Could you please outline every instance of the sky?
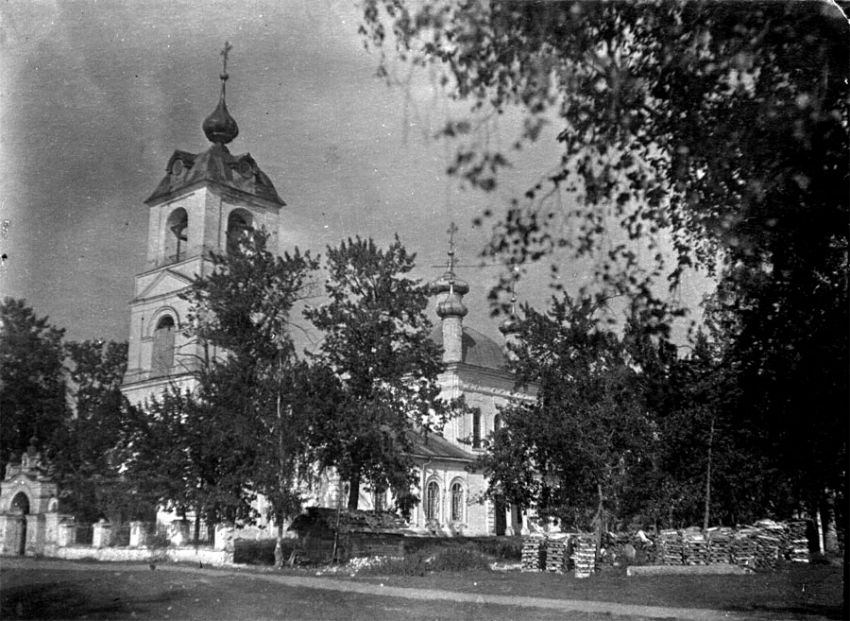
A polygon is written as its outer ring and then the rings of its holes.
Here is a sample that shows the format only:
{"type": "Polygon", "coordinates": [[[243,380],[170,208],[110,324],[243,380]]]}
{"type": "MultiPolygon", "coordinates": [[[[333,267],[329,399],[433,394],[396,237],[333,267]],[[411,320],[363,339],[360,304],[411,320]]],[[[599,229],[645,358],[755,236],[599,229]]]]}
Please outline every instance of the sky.
{"type": "MultiPolygon", "coordinates": [[[[3,261],[0,283],[1,295],[26,299],[39,315],[66,329],[68,339],[126,340],[134,274],[144,270],[148,209],[144,202],[163,176],[168,159],[175,148],[197,153],[209,148],[200,125],[217,103],[222,48],[226,39],[233,47],[228,58],[228,109],[239,125],[239,137],[228,146],[233,154],[251,153],[289,207],[281,226],[296,232],[300,247],[319,251],[349,236],[371,237],[384,246],[396,235],[418,256],[417,276],[430,280],[442,273],[446,258],[449,222],[457,222],[456,242],[460,265],[475,265],[489,236],[488,226],[474,228],[471,221],[485,209],[504,211],[504,197],[531,184],[559,152],[552,136],[525,152],[504,181],[502,192],[491,195],[464,190],[444,173],[451,160],[451,145],[432,139],[439,126],[461,110],[447,100],[426,73],[414,75],[406,88],[391,87],[376,76],[378,53],[364,49],[355,0],[297,0],[286,2],[79,1],[61,2],[14,0],[0,4],[0,214],[3,261]]],[[[465,323],[498,340],[497,320],[490,318],[486,297],[502,268],[493,264],[458,270],[472,288],[465,300],[470,310],[465,323]]],[[[548,269],[532,267],[519,286],[520,299],[542,308],[550,296],[548,269]]],[[[561,266],[566,289],[574,292],[590,278],[588,264],[573,262],[561,266]]],[[[685,300],[695,305],[707,286],[700,278],[684,287],[685,300]]],[[[505,140],[513,138],[510,113],[504,121],[505,140]]],[[[407,79],[407,68],[397,65],[397,77],[407,79]]]]}

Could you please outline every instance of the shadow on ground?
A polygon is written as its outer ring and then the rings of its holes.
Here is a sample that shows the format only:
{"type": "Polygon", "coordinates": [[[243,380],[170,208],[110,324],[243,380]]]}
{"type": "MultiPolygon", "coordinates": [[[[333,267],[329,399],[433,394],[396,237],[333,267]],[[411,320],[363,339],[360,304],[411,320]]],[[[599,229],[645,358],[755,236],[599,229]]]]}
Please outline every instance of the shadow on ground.
{"type": "Polygon", "coordinates": [[[163,592],[152,597],[134,598],[117,595],[110,590],[100,591],[80,582],[52,582],[7,588],[0,592],[0,618],[5,620],[18,619],[103,619],[142,613],[147,606],[169,602],[180,596],[176,593],[163,592]]]}

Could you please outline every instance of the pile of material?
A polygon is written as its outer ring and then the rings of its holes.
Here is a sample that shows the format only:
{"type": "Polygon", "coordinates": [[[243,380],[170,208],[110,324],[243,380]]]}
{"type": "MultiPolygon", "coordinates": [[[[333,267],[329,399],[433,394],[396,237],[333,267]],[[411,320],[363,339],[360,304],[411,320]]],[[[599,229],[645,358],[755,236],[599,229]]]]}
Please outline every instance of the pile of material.
{"type": "Polygon", "coordinates": [[[709,545],[709,564],[727,564],[731,562],[731,546],[733,535],[733,530],[728,527],[715,527],[707,530],[706,532],[709,545]]]}
{"type": "Polygon", "coordinates": [[[521,572],[536,572],[540,571],[544,568],[546,556],[546,540],[543,535],[535,533],[525,537],[523,539],[521,572]]]}
{"type": "Polygon", "coordinates": [[[593,534],[578,534],[572,540],[572,557],[574,568],[574,574],[576,578],[587,578],[595,571],[596,557],[596,547],[593,534]]]}
{"type": "Polygon", "coordinates": [[[764,519],[756,523],[756,526],[760,531],[756,538],[756,566],[761,569],[775,569],[780,559],[784,556],[784,552],[787,547],[787,527],[782,523],[778,523],[772,520],[764,519]]]}
{"type": "Polygon", "coordinates": [[[755,566],[760,569],[775,569],[781,557],[782,543],[780,538],[771,534],[759,533],[756,537],[756,549],[755,566]]]}
{"type": "Polygon", "coordinates": [[[566,572],[568,568],[568,552],[570,541],[569,535],[554,535],[546,540],[545,566],[546,572],[562,574],[566,572]]]}
{"type": "Polygon", "coordinates": [[[746,527],[736,531],[734,534],[731,549],[731,556],[733,564],[743,567],[755,568],[756,564],[756,558],[758,551],[757,537],[760,531],[754,527],[746,527]]]}
{"type": "Polygon", "coordinates": [[[682,538],[683,564],[688,565],[707,565],[710,561],[709,542],[698,527],[691,527],[682,532],[682,538]]]}
{"type": "Polygon", "coordinates": [[[657,540],[658,550],[658,555],[655,561],[665,565],[681,565],[683,562],[683,544],[679,531],[672,529],[665,529],[660,532],[657,540]]]}
{"type": "Polygon", "coordinates": [[[787,556],[790,561],[798,563],[808,563],[810,560],[808,544],[808,540],[806,536],[806,522],[802,520],[792,521],[787,523],[787,537],[786,544],[787,556]]]}

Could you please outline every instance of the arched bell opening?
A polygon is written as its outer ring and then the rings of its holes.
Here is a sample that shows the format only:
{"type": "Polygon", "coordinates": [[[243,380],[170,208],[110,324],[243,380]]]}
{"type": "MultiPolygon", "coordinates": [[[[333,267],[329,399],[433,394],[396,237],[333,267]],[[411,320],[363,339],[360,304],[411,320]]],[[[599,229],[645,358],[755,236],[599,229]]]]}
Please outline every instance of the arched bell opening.
{"type": "Polygon", "coordinates": [[[238,248],[240,242],[253,229],[253,219],[251,215],[248,211],[241,209],[235,209],[228,215],[226,248],[227,254],[234,254],[238,248]]]}
{"type": "Polygon", "coordinates": [[[164,251],[166,262],[178,262],[186,258],[188,243],[188,215],[185,209],[181,208],[176,208],[169,216],[166,225],[164,251]]]}

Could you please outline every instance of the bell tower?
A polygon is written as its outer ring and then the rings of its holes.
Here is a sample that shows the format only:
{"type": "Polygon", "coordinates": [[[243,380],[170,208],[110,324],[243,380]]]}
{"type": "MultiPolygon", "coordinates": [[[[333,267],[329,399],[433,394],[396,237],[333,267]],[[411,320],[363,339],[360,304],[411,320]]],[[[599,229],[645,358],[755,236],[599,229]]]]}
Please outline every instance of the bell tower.
{"type": "Polygon", "coordinates": [[[190,389],[202,356],[201,348],[184,334],[190,305],[179,297],[197,275],[203,275],[211,269],[210,253],[226,253],[232,249],[240,236],[246,229],[265,228],[270,234],[269,249],[275,252],[280,211],[285,204],[278,195],[271,181],[249,154],[232,155],[227,146],[239,135],[238,125],[226,107],[227,60],[231,46],[226,42],[223,50],[220,95],[215,110],[203,121],[202,130],[212,146],[200,153],[175,150],[165,166],[165,175],[149,198],[145,202],[149,209],[146,264],[145,270],[135,276],[134,297],[130,303],[130,322],[128,366],[121,389],[131,403],[140,404],[150,397],[162,394],[171,384],[190,389]]]}

